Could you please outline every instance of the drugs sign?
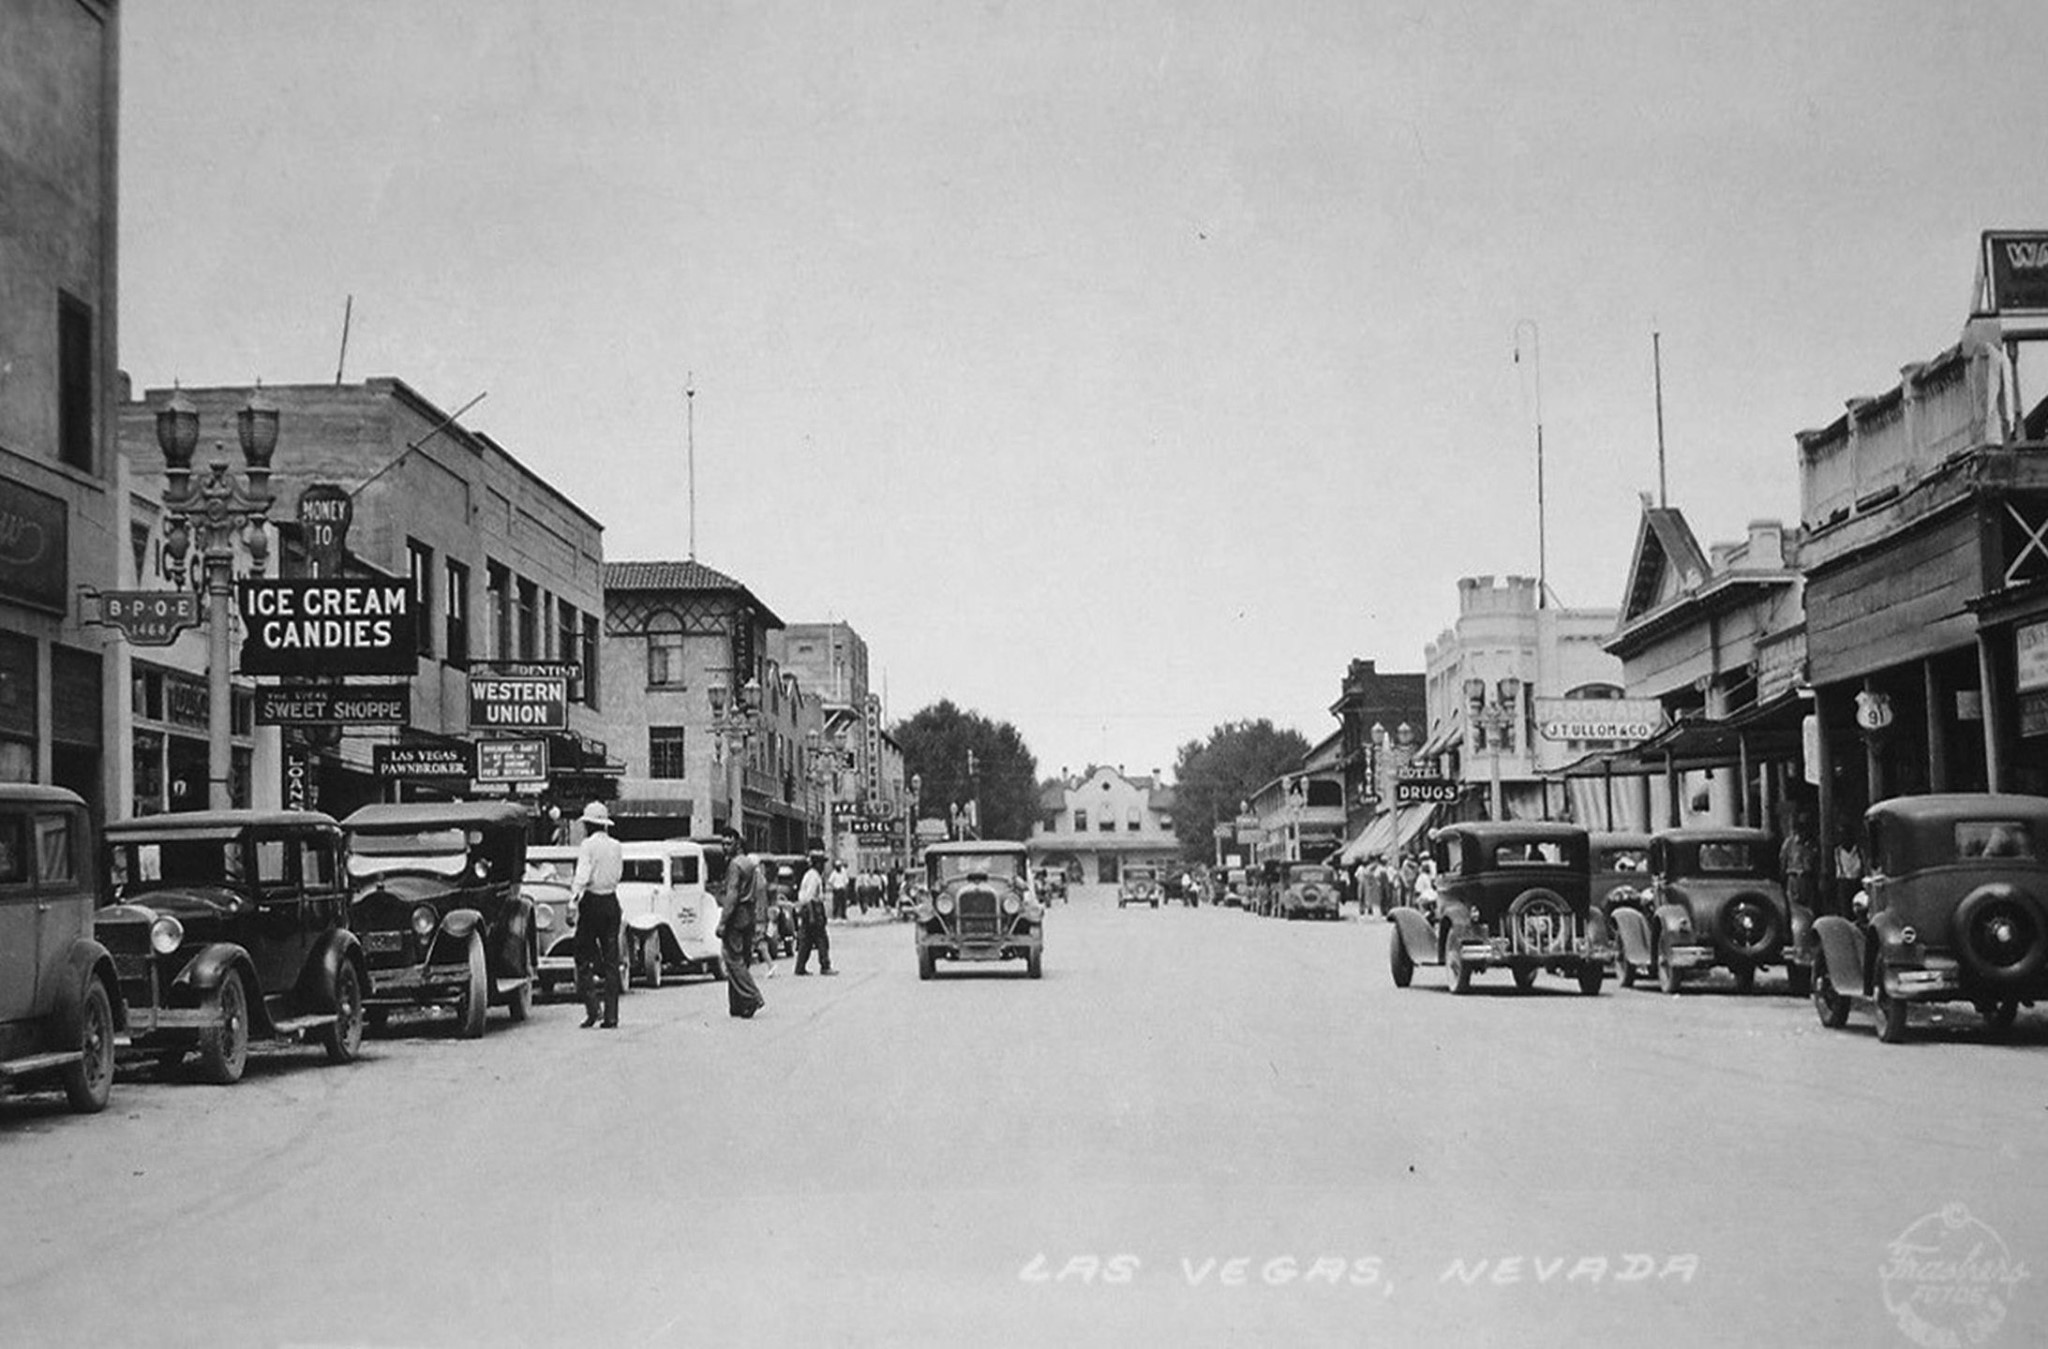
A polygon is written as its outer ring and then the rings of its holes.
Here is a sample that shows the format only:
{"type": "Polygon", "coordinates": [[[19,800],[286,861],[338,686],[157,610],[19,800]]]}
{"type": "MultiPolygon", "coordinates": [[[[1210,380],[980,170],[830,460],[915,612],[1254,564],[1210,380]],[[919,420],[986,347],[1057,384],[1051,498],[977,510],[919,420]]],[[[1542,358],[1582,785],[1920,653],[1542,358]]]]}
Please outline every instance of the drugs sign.
{"type": "Polygon", "coordinates": [[[1452,802],[1457,800],[1462,790],[1461,784],[1453,780],[1437,777],[1404,777],[1395,780],[1395,805],[1400,806],[1452,802]]]}
{"type": "Polygon", "coordinates": [[[409,583],[360,578],[240,580],[236,586],[237,604],[245,632],[239,672],[246,675],[414,675],[417,671],[416,631],[409,583]]]}

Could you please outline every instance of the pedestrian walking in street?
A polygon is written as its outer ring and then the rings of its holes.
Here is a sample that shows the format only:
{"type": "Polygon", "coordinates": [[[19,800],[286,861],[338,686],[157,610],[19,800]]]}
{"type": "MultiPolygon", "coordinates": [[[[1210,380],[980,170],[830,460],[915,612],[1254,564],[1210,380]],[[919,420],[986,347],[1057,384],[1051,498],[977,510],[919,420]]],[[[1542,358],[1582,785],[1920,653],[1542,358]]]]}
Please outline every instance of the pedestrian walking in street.
{"type": "Polygon", "coordinates": [[[729,857],[725,910],[716,931],[722,943],[730,1016],[744,1019],[753,1017],[766,1003],[750,971],[757,925],[766,908],[767,897],[758,862],[752,857],[739,833],[729,828],[723,832],[729,857]]]}
{"type": "Polygon", "coordinates": [[[835,863],[830,879],[830,887],[832,898],[832,917],[837,920],[844,920],[848,915],[848,907],[850,895],[851,879],[843,862],[835,863]]]}
{"type": "Polygon", "coordinates": [[[1819,849],[1813,838],[1813,819],[1803,808],[1795,818],[1793,829],[1781,847],[1781,866],[1787,898],[1792,903],[1813,909],[1815,896],[1814,883],[1819,861],[1819,849]]]}
{"type": "Polygon", "coordinates": [[[798,976],[808,975],[807,963],[814,949],[818,955],[821,975],[829,976],[836,974],[832,966],[823,879],[821,875],[822,856],[814,855],[808,859],[799,887],[796,905],[795,972],[798,976]]]}
{"type": "Polygon", "coordinates": [[[587,804],[580,817],[586,832],[579,851],[571,889],[571,910],[578,924],[576,946],[577,984],[587,1012],[581,1028],[617,1027],[621,982],[619,938],[621,913],[616,891],[624,868],[620,844],[610,834],[611,821],[605,804],[594,801],[587,804]]]}

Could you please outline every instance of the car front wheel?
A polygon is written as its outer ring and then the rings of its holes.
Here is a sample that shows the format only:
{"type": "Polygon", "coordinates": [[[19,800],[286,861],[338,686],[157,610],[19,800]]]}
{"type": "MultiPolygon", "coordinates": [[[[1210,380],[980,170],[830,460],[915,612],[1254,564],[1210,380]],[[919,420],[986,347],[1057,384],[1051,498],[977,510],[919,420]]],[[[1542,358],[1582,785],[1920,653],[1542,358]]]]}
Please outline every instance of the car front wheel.
{"type": "Polygon", "coordinates": [[[1596,996],[1600,993],[1604,980],[1605,971],[1597,967],[1584,969],[1578,976],[1578,983],[1581,993],[1588,996],[1596,996]]]}
{"type": "Polygon", "coordinates": [[[935,956],[931,948],[921,948],[918,954],[919,964],[919,980],[932,980],[935,974],[935,956]]]}
{"type": "Polygon", "coordinates": [[[1027,968],[1027,977],[1034,980],[1041,979],[1043,970],[1042,963],[1042,952],[1035,950],[1028,953],[1026,958],[1027,968]]]}
{"type": "Polygon", "coordinates": [[[335,986],[336,1017],[334,1023],[323,1033],[322,1042],[329,1061],[337,1063],[350,1063],[359,1056],[365,1018],[359,974],[354,964],[344,958],[337,972],[335,986]]]}
{"type": "Polygon", "coordinates": [[[1656,971],[1660,990],[1667,994],[1676,995],[1682,990],[1683,977],[1672,959],[1668,945],[1660,943],[1656,953],[1656,971]]]}
{"type": "Polygon", "coordinates": [[[1830,1029],[1839,1029],[1846,1024],[1850,1011],[1850,999],[1836,990],[1824,961],[1817,959],[1812,967],[1811,978],[1811,998],[1821,1025],[1830,1029]]]}
{"type": "Polygon", "coordinates": [[[643,939],[641,949],[643,974],[650,988],[658,988],[662,987],[664,970],[662,951],[659,937],[651,932],[643,939]]]}
{"type": "Polygon", "coordinates": [[[457,1007],[458,1036],[468,1039],[480,1038],[484,1035],[489,995],[489,976],[481,938],[473,931],[467,942],[468,976],[457,1007]]]}
{"type": "Polygon", "coordinates": [[[1414,973],[1415,965],[1397,929],[1389,944],[1389,960],[1391,976],[1396,988],[1406,988],[1410,986],[1414,973]]]}
{"type": "Polygon", "coordinates": [[[1875,1027],[1879,1041],[1886,1044],[1899,1044],[1907,1038],[1909,1003],[1893,997],[1879,984],[1875,1003],[1876,1023],[1875,1027]]]}
{"type": "Polygon", "coordinates": [[[80,1061],[69,1065],[63,1070],[63,1084],[71,1109],[84,1114],[102,1111],[109,1101],[115,1070],[115,1024],[111,1001],[104,985],[98,979],[88,978],[81,1007],[80,1061]]]}
{"type": "Polygon", "coordinates": [[[220,1085],[231,1085],[240,1080],[246,1065],[249,1036],[247,998],[241,974],[230,970],[212,997],[214,1021],[202,1030],[199,1042],[200,1069],[205,1080],[220,1085]]]}
{"type": "Polygon", "coordinates": [[[2018,999],[2004,998],[1981,1001],[1975,1005],[1986,1024],[1986,1030],[1990,1035],[1999,1036],[2009,1031],[2015,1022],[2019,1008],[2018,999]]]}
{"type": "Polygon", "coordinates": [[[1464,995],[1470,992],[1473,971],[1457,946],[1453,945],[1446,955],[1446,962],[1450,991],[1453,995],[1464,995]]]}

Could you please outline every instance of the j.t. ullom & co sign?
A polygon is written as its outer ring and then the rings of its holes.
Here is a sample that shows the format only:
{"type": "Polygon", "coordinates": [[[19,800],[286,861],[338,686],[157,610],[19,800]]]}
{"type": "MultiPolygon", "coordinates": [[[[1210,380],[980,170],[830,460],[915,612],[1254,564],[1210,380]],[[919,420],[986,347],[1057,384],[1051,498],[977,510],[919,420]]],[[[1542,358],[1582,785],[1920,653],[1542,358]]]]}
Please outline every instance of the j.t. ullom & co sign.
{"type": "Polygon", "coordinates": [[[416,630],[408,582],[358,578],[264,578],[237,582],[237,601],[245,632],[240,670],[244,675],[411,675],[417,672],[416,630]]]}
{"type": "Polygon", "coordinates": [[[1656,699],[1538,698],[1534,700],[1535,717],[1541,737],[1552,742],[1637,742],[1655,735],[1665,722],[1662,706],[1656,699]]]}

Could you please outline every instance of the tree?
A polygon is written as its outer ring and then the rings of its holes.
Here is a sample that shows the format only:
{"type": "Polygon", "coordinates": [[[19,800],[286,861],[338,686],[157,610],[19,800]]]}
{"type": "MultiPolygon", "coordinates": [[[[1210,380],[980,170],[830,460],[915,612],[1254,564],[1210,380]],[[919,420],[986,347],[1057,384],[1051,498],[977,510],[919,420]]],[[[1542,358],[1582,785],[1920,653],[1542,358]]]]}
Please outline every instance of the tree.
{"type": "Polygon", "coordinates": [[[951,808],[977,799],[982,838],[1026,841],[1038,812],[1036,761],[1013,724],[992,721],[978,712],[961,710],[950,700],[940,700],[899,723],[891,731],[904,753],[907,775],[922,775],[922,814],[946,819],[951,808]]]}
{"type": "Polygon", "coordinates": [[[1187,859],[1207,861],[1215,856],[1213,826],[1234,820],[1242,803],[1275,778],[1298,769],[1310,746],[1300,732],[1276,728],[1269,719],[1221,724],[1211,732],[1206,742],[1191,741],[1180,748],[1176,762],[1174,829],[1187,859]]]}

